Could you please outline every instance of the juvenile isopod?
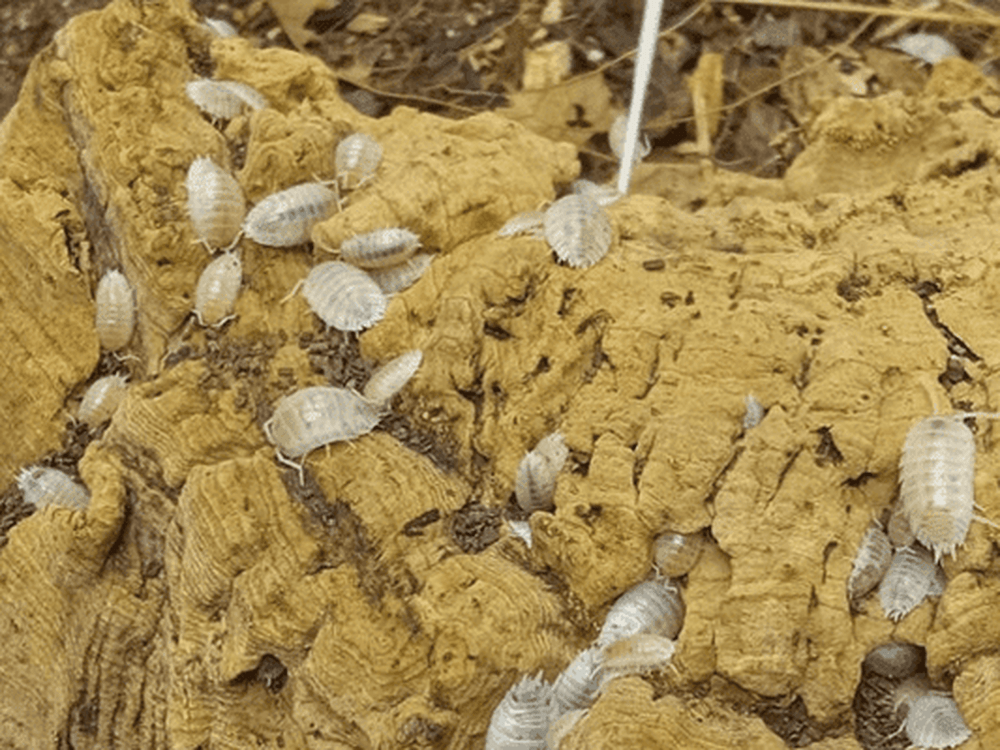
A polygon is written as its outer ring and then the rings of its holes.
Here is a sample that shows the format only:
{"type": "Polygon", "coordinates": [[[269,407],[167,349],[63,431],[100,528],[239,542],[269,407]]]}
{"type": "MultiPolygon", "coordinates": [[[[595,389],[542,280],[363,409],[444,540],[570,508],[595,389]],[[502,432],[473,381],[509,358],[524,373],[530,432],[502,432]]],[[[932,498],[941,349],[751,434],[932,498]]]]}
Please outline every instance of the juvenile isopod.
{"type": "Polygon", "coordinates": [[[523,234],[528,234],[538,239],[544,239],[543,225],[545,213],[541,211],[529,211],[516,214],[503,225],[497,232],[497,237],[511,237],[523,234]]]}
{"type": "MultiPolygon", "coordinates": [[[[611,149],[614,154],[619,161],[622,159],[624,150],[624,143],[627,133],[627,129],[628,119],[627,115],[623,114],[616,117],[609,130],[608,138],[611,149]]],[[[642,142],[637,145],[634,156],[634,160],[638,162],[645,158],[651,151],[651,147],[648,138],[643,136],[642,142]]]]}
{"type": "Polygon", "coordinates": [[[872,524],[865,532],[861,539],[847,584],[848,599],[853,602],[863,597],[879,584],[889,567],[893,554],[893,549],[885,532],[876,524],[872,524]]]}
{"type": "Polygon", "coordinates": [[[618,640],[640,633],[652,633],[668,639],[675,639],[683,627],[685,608],[679,589],[668,578],[641,582],[623,593],[609,610],[597,640],[597,645],[604,647],[618,640]]]}
{"type": "Polygon", "coordinates": [[[564,714],[574,710],[588,708],[595,698],[601,683],[602,657],[600,649],[592,647],[581,652],[560,674],[553,684],[550,714],[550,722],[555,722],[564,714]]]}
{"type": "Polygon", "coordinates": [[[555,492],[557,476],[562,469],[569,454],[562,435],[557,432],[549,435],[539,441],[535,448],[524,456],[519,465],[515,485],[515,494],[519,507],[528,512],[550,509],[555,492]]]}
{"type": "Polygon", "coordinates": [[[261,109],[267,107],[267,100],[253,88],[240,82],[203,79],[192,80],[185,85],[186,93],[199,109],[214,119],[229,120],[240,114],[244,108],[261,109]]]}
{"type": "Polygon", "coordinates": [[[96,317],[95,322],[98,335],[102,347],[110,351],[115,351],[125,346],[132,337],[135,323],[135,306],[133,290],[124,275],[116,270],[110,270],[104,274],[98,285],[96,292],[96,317]]]}
{"type": "Polygon", "coordinates": [[[485,743],[486,750],[544,750],[547,730],[552,687],[539,675],[533,678],[527,676],[510,688],[494,711],[488,728],[485,743]]]}
{"type": "Polygon", "coordinates": [[[383,318],[387,304],[386,296],[364,271],[341,261],[329,261],[313,267],[302,285],[302,292],[313,311],[329,326],[344,331],[358,331],[373,325],[383,318]]]}
{"type": "Polygon", "coordinates": [[[338,143],[335,154],[335,162],[337,178],[341,186],[345,189],[354,189],[370,179],[375,175],[382,158],[383,150],[381,145],[372,137],[363,133],[354,133],[338,143]]]}
{"type": "Polygon", "coordinates": [[[654,564],[659,574],[669,578],[679,577],[688,573],[693,569],[705,544],[705,538],[702,533],[688,534],[665,532],[656,537],[653,544],[653,550],[654,564]]]}
{"type": "Polygon", "coordinates": [[[952,696],[947,692],[930,689],[924,686],[925,680],[918,678],[912,678],[900,684],[896,691],[896,704],[906,706],[906,714],[903,726],[910,742],[913,747],[931,749],[956,747],[970,738],[972,734],[965,722],[952,696]]]}
{"type": "Polygon", "coordinates": [[[879,595],[882,608],[887,617],[895,621],[899,620],[919,605],[929,594],[936,575],[936,565],[930,552],[921,546],[914,545],[896,551],[879,587],[879,595]]]}
{"type": "Polygon", "coordinates": [[[187,206],[196,235],[208,248],[232,246],[238,236],[246,213],[244,196],[238,182],[228,173],[206,157],[199,157],[193,161],[189,168],[185,183],[187,191],[187,206]]]}
{"type": "Polygon", "coordinates": [[[571,184],[571,190],[574,194],[586,196],[590,198],[599,205],[603,207],[611,205],[619,200],[622,196],[615,185],[601,185],[585,179],[576,179],[571,184]]]}
{"type": "Polygon", "coordinates": [[[196,287],[194,312],[200,324],[204,326],[220,326],[232,318],[231,313],[242,283],[242,264],[238,253],[227,252],[214,259],[203,271],[196,287]]]}
{"type": "Polygon", "coordinates": [[[283,457],[290,459],[304,456],[314,449],[331,442],[349,440],[368,433],[377,425],[381,415],[366,400],[351,390],[329,386],[315,386],[302,389],[280,399],[271,418],[263,426],[267,439],[276,446],[283,457]]]}
{"type": "Polygon", "coordinates": [[[378,286],[387,297],[395,294],[407,288],[417,281],[429,267],[435,256],[430,253],[418,253],[399,265],[381,269],[372,269],[368,271],[368,275],[378,286]]]}
{"type": "Polygon", "coordinates": [[[908,431],[900,461],[900,508],[916,538],[934,552],[935,563],[942,555],[951,554],[963,543],[973,516],[974,494],[975,443],[970,429],[957,417],[934,416],[920,421],[908,431]]]}
{"type": "Polygon", "coordinates": [[[612,237],[612,227],[605,210],[592,199],[582,195],[568,195],[556,201],[546,212],[544,219],[544,231],[546,240],[559,259],[572,267],[583,268],[591,266],[603,258],[609,250],[612,237]]]}
{"type": "Polygon", "coordinates": [[[342,260],[358,267],[368,269],[386,268],[397,265],[407,260],[421,247],[419,237],[411,231],[404,228],[384,228],[350,238],[342,243],[339,251],[342,260]]]}
{"type": "Polygon", "coordinates": [[[101,378],[96,381],[88,388],[83,397],[78,412],[78,419],[92,428],[98,426],[111,418],[126,395],[128,386],[125,377],[120,375],[110,375],[101,378]]]}
{"type": "Polygon", "coordinates": [[[765,414],[765,408],[751,393],[744,398],[745,410],[742,425],[744,430],[748,430],[753,428],[760,424],[765,414]]]}
{"type": "Polygon", "coordinates": [[[411,350],[391,360],[374,371],[364,388],[363,395],[366,399],[379,408],[387,407],[392,398],[406,385],[419,368],[422,361],[422,350],[411,350]]]}
{"type": "Polygon", "coordinates": [[[90,494],[87,489],[62,472],[56,469],[34,466],[22,470],[18,475],[17,484],[23,495],[25,502],[41,507],[52,504],[79,510],[87,510],[90,498],[90,494]]]}
{"type": "Polygon", "coordinates": [[[533,546],[533,539],[530,522],[508,519],[507,522],[512,535],[523,540],[530,550],[533,546]]]}
{"type": "Polygon", "coordinates": [[[202,22],[202,27],[221,38],[230,38],[238,36],[238,32],[234,26],[223,19],[210,18],[206,17],[202,22]]]}
{"type": "Polygon", "coordinates": [[[300,184],[268,196],[250,210],[243,223],[243,231],[249,238],[262,245],[277,247],[287,247],[301,244],[309,240],[313,225],[331,216],[338,204],[338,195],[324,184],[314,182],[300,184]]]}

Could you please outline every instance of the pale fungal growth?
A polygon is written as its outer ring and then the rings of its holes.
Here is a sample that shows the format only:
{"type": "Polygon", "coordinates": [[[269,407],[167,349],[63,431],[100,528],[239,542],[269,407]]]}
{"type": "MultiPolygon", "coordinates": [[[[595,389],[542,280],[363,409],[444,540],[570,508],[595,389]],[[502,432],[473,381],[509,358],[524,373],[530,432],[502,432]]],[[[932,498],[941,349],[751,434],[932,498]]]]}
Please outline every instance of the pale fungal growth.
{"type": "Polygon", "coordinates": [[[603,669],[601,682],[602,686],[612,679],[629,674],[640,674],[663,668],[669,665],[676,648],[676,642],[672,639],[653,633],[638,633],[615,641],[605,646],[602,651],[602,665],[603,669]]]}
{"type": "Polygon", "coordinates": [[[382,146],[372,137],[363,133],[354,133],[338,143],[335,154],[335,163],[337,179],[343,189],[355,189],[374,177],[382,158],[383,152],[382,146]]]}
{"type": "Polygon", "coordinates": [[[96,292],[96,314],[95,325],[101,345],[106,350],[115,351],[125,346],[132,337],[135,324],[135,303],[133,289],[123,274],[116,270],[110,270],[104,274],[98,285],[96,292]]]}
{"type": "Polygon", "coordinates": [[[612,227],[605,210],[589,197],[581,195],[568,195],[556,201],[546,212],[544,219],[544,230],[546,241],[560,260],[575,268],[585,268],[593,265],[603,258],[609,250],[612,237],[612,227]]]}
{"type": "Polygon", "coordinates": [[[86,391],[81,401],[78,411],[78,419],[92,428],[96,427],[111,419],[127,392],[128,386],[126,378],[120,375],[110,375],[101,378],[94,382],[86,391]]]}
{"type": "Polygon", "coordinates": [[[589,708],[596,696],[601,684],[602,668],[602,659],[601,650],[596,647],[591,647],[581,652],[563,671],[556,679],[553,685],[549,721],[554,722],[570,711],[589,708]]]}
{"type": "Polygon", "coordinates": [[[552,688],[539,674],[535,677],[526,677],[511,687],[494,711],[486,735],[485,750],[544,750],[552,688]]]}
{"type": "Polygon", "coordinates": [[[404,228],[384,228],[353,237],[343,242],[340,248],[340,255],[342,260],[358,267],[366,269],[380,269],[398,265],[409,259],[421,246],[419,236],[404,228]]]}
{"type": "MultiPolygon", "coordinates": [[[[624,113],[615,118],[609,130],[608,137],[610,147],[616,158],[621,161],[623,157],[625,140],[627,131],[628,117],[624,113]]],[[[651,147],[647,137],[643,136],[641,143],[638,143],[634,153],[634,162],[641,162],[651,151],[651,147]]]]}
{"type": "Polygon", "coordinates": [[[551,434],[540,440],[533,450],[525,455],[519,464],[515,487],[515,493],[518,504],[524,511],[531,512],[550,509],[555,492],[557,476],[562,469],[569,454],[562,435],[557,432],[551,434]]]}
{"type": "Polygon", "coordinates": [[[313,267],[302,285],[303,294],[315,314],[331,327],[345,331],[359,331],[375,324],[383,317],[387,304],[386,296],[364,271],[342,261],[329,261],[313,267]]]}
{"type": "Polygon", "coordinates": [[[231,314],[242,283],[242,264],[238,253],[227,252],[214,259],[203,271],[196,287],[194,312],[200,325],[219,327],[233,318],[231,314]]]}
{"type": "Polygon", "coordinates": [[[516,214],[503,225],[497,232],[497,236],[502,238],[528,234],[537,239],[544,239],[544,233],[543,226],[545,213],[541,211],[529,211],[516,214]]]}
{"type": "Polygon", "coordinates": [[[381,269],[372,269],[367,272],[369,276],[387,297],[391,296],[409,287],[417,281],[431,265],[434,255],[430,253],[418,253],[399,265],[381,269]]]}
{"type": "Polygon", "coordinates": [[[238,182],[227,172],[215,164],[209,157],[199,157],[192,162],[187,173],[185,184],[187,192],[187,207],[197,238],[209,248],[230,247],[236,242],[246,213],[244,196],[238,182]]]}
{"type": "Polygon", "coordinates": [[[276,247],[289,247],[309,241],[312,227],[318,222],[330,217],[338,205],[338,195],[325,185],[317,182],[299,184],[268,196],[250,210],[243,223],[243,231],[251,239],[261,245],[276,247]]]}
{"type": "Polygon", "coordinates": [[[609,610],[597,640],[598,646],[604,647],[618,640],[642,633],[651,633],[669,639],[675,639],[683,627],[685,608],[679,588],[668,579],[641,582],[623,593],[609,610]]]}
{"type": "Polygon", "coordinates": [[[705,538],[702,533],[686,534],[671,532],[665,532],[655,538],[653,544],[653,553],[654,565],[660,575],[670,578],[678,577],[686,574],[693,569],[705,544],[705,538]]]}
{"type": "Polygon", "coordinates": [[[276,446],[282,457],[289,459],[303,457],[314,449],[332,442],[350,440],[370,432],[378,423],[380,415],[366,400],[353,391],[331,386],[315,386],[302,389],[280,399],[271,418],[262,426],[268,441],[276,446]]]}
{"type": "Polygon", "coordinates": [[[879,646],[868,653],[863,662],[863,668],[867,670],[892,679],[905,679],[915,674],[923,667],[925,658],[925,651],[922,647],[909,643],[895,642],[879,646]]]}
{"type": "Polygon", "coordinates": [[[742,425],[744,430],[748,430],[753,428],[760,424],[765,414],[764,407],[751,393],[744,398],[745,410],[742,425]]]}
{"type": "Polygon", "coordinates": [[[215,120],[229,120],[239,115],[247,107],[256,110],[267,108],[268,103],[265,97],[247,84],[234,81],[211,80],[202,78],[188,82],[185,86],[187,95],[200,110],[215,120]]]}
{"type": "Polygon", "coordinates": [[[895,621],[899,620],[915,608],[929,595],[936,576],[936,565],[929,551],[917,544],[896,551],[879,587],[879,595],[882,608],[887,617],[895,621]]]}
{"type": "Polygon", "coordinates": [[[971,432],[958,416],[945,417],[936,416],[922,420],[912,427],[906,437],[900,461],[900,509],[917,539],[934,553],[935,562],[946,554],[952,554],[964,541],[973,516],[974,492],[975,443],[971,432]]]}
{"type": "Polygon", "coordinates": [[[90,498],[90,492],[63,472],[56,469],[34,466],[22,470],[18,475],[17,484],[23,495],[25,502],[41,507],[49,505],[57,505],[77,510],[87,510],[90,498]]]}
{"type": "Polygon", "coordinates": [[[910,742],[914,748],[938,749],[951,748],[960,745],[972,736],[972,732],[966,724],[952,696],[944,691],[930,689],[923,678],[917,677],[906,680],[897,687],[895,695],[895,705],[905,707],[906,711],[903,727],[910,742]]]}
{"type": "Polygon", "coordinates": [[[882,580],[890,565],[893,555],[892,545],[882,528],[876,524],[871,524],[861,539],[847,584],[848,599],[853,602],[863,597],[875,588],[882,580]]]}
{"type": "Polygon", "coordinates": [[[392,399],[409,381],[420,367],[423,355],[421,350],[411,350],[391,360],[374,371],[364,388],[363,393],[364,398],[380,409],[386,409],[392,399]]]}

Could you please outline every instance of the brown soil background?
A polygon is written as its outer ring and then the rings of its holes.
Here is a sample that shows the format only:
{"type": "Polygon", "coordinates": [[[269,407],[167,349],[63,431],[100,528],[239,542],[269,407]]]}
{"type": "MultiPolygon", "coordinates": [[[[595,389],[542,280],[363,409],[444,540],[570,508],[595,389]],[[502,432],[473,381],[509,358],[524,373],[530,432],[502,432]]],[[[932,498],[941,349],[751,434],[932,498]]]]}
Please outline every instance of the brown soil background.
{"type": "MultiPolygon", "coordinates": [[[[948,589],[894,625],[871,597],[852,613],[844,591],[859,538],[895,501],[900,449],[909,426],[935,410],[1000,410],[997,214],[1000,92],[988,62],[994,39],[985,21],[948,30],[966,58],[923,67],[869,37],[890,22],[802,11],[774,13],[796,44],[786,44],[761,9],[677,8],[661,47],[647,120],[655,151],[637,173],[634,194],[609,207],[616,234],[608,257],[586,271],[558,265],[544,241],[494,237],[506,218],[555,198],[581,172],[598,179],[612,172],[605,131],[627,96],[628,61],[600,69],[586,59],[593,47],[614,58],[634,44],[637,16],[600,5],[566,7],[563,21],[545,27],[540,6],[416,5],[408,15],[385,5],[210,7],[237,22],[243,38],[212,39],[185,1],[116,2],[77,17],[46,44],[62,17],[27,5],[7,71],[37,52],[0,133],[0,340],[6,346],[0,501],[0,748],[303,748],[480,747],[492,710],[515,679],[541,671],[551,680],[594,637],[614,597],[650,573],[652,538],[664,530],[705,533],[711,544],[683,583],[687,612],[672,669],[615,680],[561,747],[900,748],[887,685],[860,672],[868,650],[894,638],[926,646],[929,676],[953,693],[974,735],[964,748],[995,747],[1000,739],[999,532],[977,523],[947,569],[948,589]],[[186,218],[183,178],[192,159],[208,154],[232,169],[251,202],[294,183],[332,174],[335,143],[357,129],[378,137],[386,152],[378,177],[313,234],[318,245],[388,224],[410,226],[438,256],[423,279],[393,300],[384,321],[358,338],[323,331],[300,298],[280,301],[324,252],[313,246],[282,250],[243,242],[244,284],[233,323],[218,333],[185,327],[198,275],[208,261],[186,218]],[[313,452],[305,483],[277,464],[260,428],[279,397],[307,384],[361,385],[375,364],[419,346],[425,362],[377,433],[313,452]],[[572,450],[551,512],[532,515],[533,550],[509,532],[512,486],[520,456],[556,428],[572,450]],[[92,291],[106,268],[121,267],[138,290],[139,328],[123,360],[99,352],[92,291]],[[184,82],[206,73],[255,85],[273,107],[216,128],[186,100],[184,82]],[[93,493],[88,512],[25,508],[13,478],[37,461],[78,474],[93,493]],[[133,387],[109,427],[92,435],[71,422],[85,385],[109,371],[128,371],[133,387]],[[748,393],[768,409],[762,424],[748,432],[740,426],[748,393]],[[698,99],[728,108],[693,119],[698,99]],[[375,32],[349,29],[363,11],[375,32]]],[[[975,495],[985,517],[1000,520],[999,452],[991,422],[979,421],[975,495]]]]}

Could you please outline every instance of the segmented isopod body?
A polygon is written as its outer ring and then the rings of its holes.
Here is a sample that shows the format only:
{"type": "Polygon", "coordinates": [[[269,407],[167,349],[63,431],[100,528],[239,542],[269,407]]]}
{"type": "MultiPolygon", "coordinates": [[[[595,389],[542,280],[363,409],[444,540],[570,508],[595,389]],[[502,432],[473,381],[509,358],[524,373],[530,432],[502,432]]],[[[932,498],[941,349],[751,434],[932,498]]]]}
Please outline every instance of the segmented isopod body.
{"type": "Polygon", "coordinates": [[[934,552],[935,562],[944,554],[952,554],[964,541],[973,516],[974,492],[975,443],[971,431],[959,418],[936,416],[922,420],[912,427],[906,437],[900,462],[900,507],[917,539],[934,552]]]}
{"type": "Polygon", "coordinates": [[[602,647],[621,639],[640,633],[652,633],[670,639],[676,638],[683,626],[685,607],[679,588],[668,579],[642,582],[624,592],[610,609],[597,639],[597,644],[602,647]]]}
{"type": "Polygon", "coordinates": [[[918,545],[914,545],[896,551],[885,575],[879,587],[879,595],[882,607],[887,617],[895,621],[899,620],[919,605],[928,594],[936,575],[936,566],[929,551],[918,545]]]}
{"type": "Polygon", "coordinates": [[[371,269],[368,273],[370,278],[377,284],[384,294],[388,297],[407,288],[417,281],[429,267],[434,257],[432,253],[418,253],[400,265],[382,269],[371,269]]]}
{"type": "Polygon", "coordinates": [[[334,211],[337,204],[337,194],[321,183],[302,183],[266,197],[249,211],[243,224],[244,233],[251,239],[262,245],[277,247],[287,247],[301,244],[309,240],[311,230],[314,224],[329,217],[334,211]]]}
{"type": "Polygon", "coordinates": [[[198,108],[212,118],[222,120],[229,120],[240,114],[246,106],[255,109],[267,108],[267,100],[258,92],[246,84],[234,81],[225,81],[205,79],[197,79],[187,83],[185,87],[187,95],[198,108]]]}
{"type": "Polygon", "coordinates": [[[922,647],[908,643],[893,642],[879,646],[868,653],[863,662],[864,669],[892,679],[904,679],[915,674],[923,667],[925,659],[925,651],[922,647]]]}
{"type": "Polygon", "coordinates": [[[312,450],[328,443],[349,440],[368,433],[375,427],[379,420],[379,414],[368,402],[356,393],[346,389],[328,386],[316,386],[304,388],[280,399],[271,418],[263,426],[268,440],[277,447],[284,457],[293,458],[304,456],[312,450]]]}
{"type": "Polygon", "coordinates": [[[133,290],[124,275],[116,270],[110,270],[104,274],[98,285],[96,292],[96,316],[95,323],[101,346],[110,351],[115,351],[125,346],[132,337],[135,323],[135,306],[133,290]]]}
{"type": "Polygon", "coordinates": [[[195,314],[200,324],[206,326],[220,326],[228,320],[238,295],[242,281],[242,265],[238,253],[227,252],[214,259],[203,271],[197,284],[195,296],[195,314]]]}
{"type": "Polygon", "coordinates": [[[329,326],[344,331],[358,331],[373,325],[383,318],[387,304],[385,296],[378,287],[364,271],[341,261],[331,261],[315,265],[303,283],[302,291],[312,310],[329,326]]]}
{"type": "Polygon", "coordinates": [[[338,143],[335,154],[335,162],[337,178],[343,188],[348,189],[354,189],[374,176],[382,159],[383,151],[382,146],[372,137],[363,133],[354,133],[338,143]]]}
{"type": "Polygon", "coordinates": [[[419,237],[409,230],[402,228],[384,228],[353,237],[343,242],[340,248],[340,255],[342,260],[356,266],[367,269],[385,268],[397,265],[407,260],[421,247],[419,237]]]}
{"type": "Polygon", "coordinates": [[[638,633],[615,641],[604,647],[602,651],[602,686],[612,679],[628,674],[638,674],[665,667],[669,664],[676,647],[676,642],[659,634],[649,633],[638,633]]]}
{"type": "Polygon", "coordinates": [[[889,566],[893,556],[893,548],[885,532],[876,524],[871,524],[862,537],[847,584],[847,592],[849,600],[856,601],[870,592],[881,582],[889,566]]]}
{"type": "Polygon", "coordinates": [[[493,713],[487,732],[485,743],[486,750],[544,750],[551,696],[551,686],[539,675],[533,678],[526,677],[511,687],[493,713]]]}
{"type": "Polygon", "coordinates": [[[503,225],[497,232],[497,237],[511,237],[523,234],[529,234],[538,239],[544,239],[544,233],[543,226],[545,213],[541,211],[528,211],[516,214],[503,225]]]}
{"type": "Polygon", "coordinates": [[[190,164],[185,183],[188,197],[187,206],[197,237],[209,247],[224,247],[230,245],[239,233],[246,212],[244,196],[238,182],[228,173],[206,157],[199,157],[190,164]]]}
{"type": "Polygon", "coordinates": [[[422,350],[411,350],[391,360],[374,371],[363,391],[363,396],[368,400],[380,408],[384,408],[391,400],[409,381],[419,368],[422,361],[422,350]]]}
{"type": "Polygon", "coordinates": [[[25,501],[39,507],[54,504],[78,510],[87,510],[90,498],[90,494],[87,489],[59,470],[37,466],[24,469],[18,475],[17,482],[25,501]]]}
{"type": "Polygon", "coordinates": [[[667,532],[656,536],[653,545],[654,564],[660,575],[672,578],[684,575],[693,569],[705,544],[705,538],[702,533],[686,534],[667,532]]]}
{"type": "Polygon", "coordinates": [[[612,237],[612,228],[605,210],[589,197],[580,195],[568,195],[556,201],[547,211],[544,220],[545,238],[559,259],[573,267],[584,268],[595,264],[605,256],[609,249],[612,237]]]}
{"type": "Polygon", "coordinates": [[[101,378],[96,381],[88,388],[83,397],[78,412],[78,419],[92,428],[98,426],[111,418],[126,395],[128,386],[125,377],[120,375],[110,375],[101,378]]]}
{"type": "Polygon", "coordinates": [[[742,424],[745,431],[753,428],[760,424],[765,414],[764,406],[751,394],[746,396],[744,400],[745,408],[745,412],[742,424]]]}
{"type": "Polygon", "coordinates": [[[952,748],[968,740],[972,735],[951,695],[943,692],[932,691],[903,699],[907,706],[907,711],[904,726],[908,740],[917,748],[952,748]]]}
{"type": "Polygon", "coordinates": [[[557,477],[564,465],[569,453],[561,433],[552,433],[539,441],[535,448],[524,456],[519,465],[515,486],[515,493],[518,504],[523,510],[530,512],[551,508],[555,490],[557,477]]]}
{"type": "MultiPolygon", "coordinates": [[[[624,151],[624,143],[627,133],[628,116],[624,114],[617,116],[613,122],[609,130],[608,138],[611,149],[618,160],[621,161],[624,151]]],[[[638,162],[645,158],[651,151],[651,147],[647,137],[643,136],[641,142],[637,144],[634,156],[634,161],[638,162]]]]}
{"type": "Polygon", "coordinates": [[[556,679],[553,685],[549,720],[554,723],[564,714],[570,711],[588,708],[595,698],[601,683],[602,657],[601,650],[596,647],[591,647],[581,652],[564,670],[556,679]]]}

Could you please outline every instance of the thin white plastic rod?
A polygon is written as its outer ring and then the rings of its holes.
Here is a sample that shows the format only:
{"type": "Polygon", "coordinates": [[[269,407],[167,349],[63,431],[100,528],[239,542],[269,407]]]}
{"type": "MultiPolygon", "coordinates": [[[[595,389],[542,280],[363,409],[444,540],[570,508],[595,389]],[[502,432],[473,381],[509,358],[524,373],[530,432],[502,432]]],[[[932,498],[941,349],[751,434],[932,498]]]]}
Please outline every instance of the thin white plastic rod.
{"type": "Polygon", "coordinates": [[[635,67],[632,96],[617,186],[618,192],[623,195],[628,194],[633,170],[646,92],[651,75],[651,70],[658,36],[663,0],[646,0],[635,67]]]}

